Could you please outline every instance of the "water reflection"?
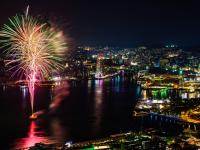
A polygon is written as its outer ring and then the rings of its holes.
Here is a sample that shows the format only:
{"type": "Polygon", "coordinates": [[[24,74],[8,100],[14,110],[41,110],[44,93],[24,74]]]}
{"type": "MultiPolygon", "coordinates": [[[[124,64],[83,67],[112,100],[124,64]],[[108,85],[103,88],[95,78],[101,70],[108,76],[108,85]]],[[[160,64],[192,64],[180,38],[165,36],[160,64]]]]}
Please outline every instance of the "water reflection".
{"type": "Polygon", "coordinates": [[[25,86],[20,86],[20,89],[22,93],[21,96],[22,94],[22,106],[24,110],[26,109],[27,101],[29,98],[28,88],[25,86]]]}
{"type": "Polygon", "coordinates": [[[4,92],[6,91],[7,87],[6,85],[3,85],[2,88],[4,92]]]}
{"type": "Polygon", "coordinates": [[[94,125],[95,128],[92,128],[95,130],[93,131],[94,133],[97,132],[99,130],[101,123],[102,115],[103,111],[102,113],[102,108],[103,92],[103,84],[104,84],[103,80],[97,80],[95,81],[94,96],[94,111],[95,115],[94,113],[95,118],[94,125]]]}
{"type": "Polygon", "coordinates": [[[49,109],[51,113],[57,110],[61,104],[62,102],[63,101],[64,101],[66,96],[68,96],[70,92],[69,91],[69,85],[67,81],[63,81],[59,82],[56,82],[55,86],[52,93],[53,93],[53,98],[49,107],[49,109]]]}
{"type": "Polygon", "coordinates": [[[103,80],[96,80],[95,83],[95,90],[94,88],[95,94],[95,109],[99,109],[101,106],[102,100],[102,96],[103,84],[103,80]]]}
{"type": "Polygon", "coordinates": [[[53,118],[50,123],[51,136],[55,138],[53,139],[57,139],[55,140],[60,143],[65,143],[66,141],[65,142],[66,137],[70,136],[69,135],[68,131],[69,133],[69,130],[65,127],[64,129],[63,126],[60,120],[56,118],[53,118]]]}
{"type": "Polygon", "coordinates": [[[35,121],[31,121],[29,126],[26,138],[23,138],[16,140],[16,143],[14,147],[16,149],[20,147],[20,148],[24,148],[32,146],[36,143],[42,142],[47,143],[53,142],[45,135],[45,132],[39,129],[39,127],[35,121]]]}
{"type": "MultiPolygon", "coordinates": [[[[15,147],[19,148],[33,145],[38,142],[50,143],[59,142],[65,143],[68,140],[79,141],[106,136],[120,132],[125,132],[131,130],[141,130],[140,118],[133,119],[132,114],[133,108],[137,102],[137,98],[140,96],[144,99],[162,99],[160,100],[175,98],[181,98],[181,95],[185,95],[185,97],[199,97],[199,90],[193,93],[189,91],[164,89],[146,90],[141,90],[140,86],[137,86],[134,81],[121,77],[115,77],[117,78],[102,80],[75,81],[63,85],[59,83],[55,87],[41,87],[48,91],[48,88],[50,92],[41,91],[43,92],[38,93],[38,106],[44,103],[47,109],[56,110],[59,112],[49,116],[47,114],[47,119],[40,119],[44,122],[30,122],[27,131],[19,131],[18,137],[13,137],[13,141],[17,141],[15,147]],[[51,97],[52,101],[48,101],[51,97]],[[192,95],[194,96],[187,96],[192,95]]],[[[168,126],[170,122],[169,118],[166,119],[152,116],[154,121],[144,117],[142,121],[144,128],[149,127],[157,127],[158,122],[165,126],[168,126]]],[[[28,103],[27,98],[28,93],[27,90],[22,88],[19,94],[17,89],[12,91],[17,95],[20,103],[24,98],[24,102],[28,103]]],[[[5,108],[10,108],[10,104],[13,104],[13,97],[7,92],[5,98],[0,95],[1,101],[10,102],[4,104],[5,108]]],[[[13,120],[20,120],[13,112],[13,120]]],[[[28,112],[23,110],[15,110],[18,112],[28,112]]],[[[22,118],[19,122],[25,126],[22,118]]],[[[15,124],[11,127],[19,129],[15,124]]],[[[21,104],[15,108],[21,108],[21,104]]],[[[31,105],[26,104],[26,108],[31,105]]]]}

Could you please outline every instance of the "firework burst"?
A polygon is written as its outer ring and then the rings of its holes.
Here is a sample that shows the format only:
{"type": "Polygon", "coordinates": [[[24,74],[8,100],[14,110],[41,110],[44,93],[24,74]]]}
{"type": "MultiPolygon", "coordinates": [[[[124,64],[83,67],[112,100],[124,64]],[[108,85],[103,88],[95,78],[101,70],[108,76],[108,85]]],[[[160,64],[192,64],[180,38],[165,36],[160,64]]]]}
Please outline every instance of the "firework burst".
{"type": "Polygon", "coordinates": [[[28,7],[25,15],[17,15],[9,19],[9,23],[4,25],[2,30],[0,32],[1,42],[5,51],[5,52],[8,61],[7,61],[6,65],[12,66],[8,69],[14,72],[12,76],[16,75],[20,76],[24,76],[28,82],[28,86],[30,94],[32,112],[33,114],[35,83],[42,80],[46,77],[48,77],[52,70],[60,70],[62,67],[63,55],[66,49],[66,44],[65,39],[62,32],[57,30],[53,27],[48,24],[39,22],[36,18],[33,17],[28,14],[28,7]]]}

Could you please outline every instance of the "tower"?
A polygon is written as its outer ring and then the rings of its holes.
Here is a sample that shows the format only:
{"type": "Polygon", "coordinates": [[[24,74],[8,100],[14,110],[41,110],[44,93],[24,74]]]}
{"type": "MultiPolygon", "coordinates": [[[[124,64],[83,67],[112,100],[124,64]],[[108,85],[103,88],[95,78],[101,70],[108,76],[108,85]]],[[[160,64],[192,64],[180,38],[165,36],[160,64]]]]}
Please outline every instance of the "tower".
{"type": "Polygon", "coordinates": [[[103,53],[99,53],[97,58],[97,62],[96,69],[95,78],[101,78],[103,75],[103,53]]]}

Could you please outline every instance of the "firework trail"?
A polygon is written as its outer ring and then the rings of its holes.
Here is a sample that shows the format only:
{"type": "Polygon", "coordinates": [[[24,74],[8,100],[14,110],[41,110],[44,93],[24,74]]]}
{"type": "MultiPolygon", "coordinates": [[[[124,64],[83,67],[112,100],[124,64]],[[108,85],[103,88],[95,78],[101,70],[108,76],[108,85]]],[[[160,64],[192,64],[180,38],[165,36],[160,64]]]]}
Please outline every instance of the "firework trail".
{"type": "Polygon", "coordinates": [[[27,10],[24,15],[17,15],[9,19],[9,23],[4,25],[0,33],[1,42],[2,46],[5,50],[5,53],[8,61],[7,61],[6,65],[10,66],[8,70],[13,71],[12,77],[13,76],[17,75],[21,77],[25,77],[28,83],[28,87],[30,95],[31,104],[32,112],[33,114],[35,83],[36,83],[46,78],[50,75],[52,71],[59,70],[63,68],[62,64],[64,53],[67,48],[66,44],[65,39],[62,32],[57,30],[53,27],[46,23],[42,23],[35,18],[29,15],[29,7],[27,7],[27,10]]]}

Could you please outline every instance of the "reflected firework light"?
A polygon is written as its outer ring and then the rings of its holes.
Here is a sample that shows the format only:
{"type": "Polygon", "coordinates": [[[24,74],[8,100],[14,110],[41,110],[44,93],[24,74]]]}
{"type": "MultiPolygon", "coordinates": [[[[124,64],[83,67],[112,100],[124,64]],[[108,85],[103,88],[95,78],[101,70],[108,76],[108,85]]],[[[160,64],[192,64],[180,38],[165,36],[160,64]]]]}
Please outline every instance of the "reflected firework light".
{"type": "Polygon", "coordinates": [[[60,120],[56,118],[52,118],[50,124],[51,133],[54,138],[58,141],[60,142],[58,143],[65,143],[66,141],[66,133],[67,135],[69,131],[68,130],[66,127],[64,129],[61,121],[62,120],[60,120]]]}
{"type": "Polygon", "coordinates": [[[69,95],[69,85],[67,81],[60,81],[58,85],[55,86],[53,93],[54,96],[53,97],[52,103],[50,104],[49,109],[50,113],[54,112],[59,107],[61,103],[65,98],[65,97],[69,95]]]}
{"type": "Polygon", "coordinates": [[[17,75],[24,76],[28,82],[28,87],[30,95],[32,113],[33,113],[35,84],[39,81],[43,80],[49,76],[53,71],[57,71],[64,68],[63,63],[63,58],[65,51],[67,48],[64,36],[62,32],[63,31],[59,31],[52,26],[45,23],[40,22],[38,19],[31,16],[28,14],[29,6],[25,14],[26,15],[17,15],[9,19],[9,23],[4,25],[2,30],[0,32],[1,41],[2,46],[5,50],[6,58],[9,61],[5,64],[9,66],[9,71],[13,72],[12,76],[17,75]]]}
{"type": "Polygon", "coordinates": [[[49,114],[54,114],[58,108],[59,108],[61,104],[69,94],[70,93],[69,90],[69,85],[67,81],[58,81],[60,82],[56,82],[55,87],[54,87],[52,92],[53,94],[52,102],[50,104],[48,109],[40,110],[36,112],[33,113],[35,116],[40,117],[44,115],[45,116],[49,114]]]}

